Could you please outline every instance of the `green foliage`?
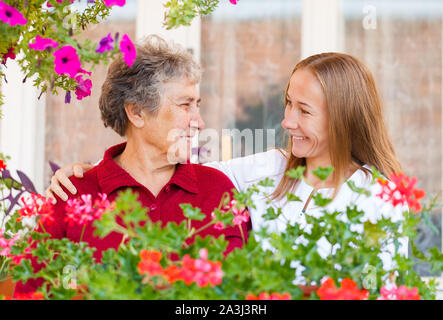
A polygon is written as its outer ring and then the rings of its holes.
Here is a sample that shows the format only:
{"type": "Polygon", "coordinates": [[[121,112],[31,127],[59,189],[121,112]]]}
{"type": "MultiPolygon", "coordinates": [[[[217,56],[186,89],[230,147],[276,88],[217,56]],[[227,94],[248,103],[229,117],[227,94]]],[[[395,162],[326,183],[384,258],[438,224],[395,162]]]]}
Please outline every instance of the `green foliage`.
{"type": "MultiPolygon", "coordinates": [[[[170,223],[163,226],[150,220],[146,210],[137,200],[137,195],[128,190],[119,194],[112,209],[105,214],[102,219],[94,222],[98,235],[104,237],[113,232],[121,233],[125,237],[116,251],[112,249],[104,250],[100,264],[93,260],[94,249],[88,247],[86,243],[76,243],[66,239],[50,239],[36,233],[31,234],[35,242],[32,248],[32,254],[43,267],[35,273],[34,266],[26,259],[12,269],[14,280],[44,278],[44,285],[40,290],[49,299],[70,299],[78,292],[63,285],[66,275],[65,269],[67,265],[76,269],[77,286],[87,285],[84,298],[91,299],[243,299],[250,293],[257,295],[262,292],[290,293],[293,299],[304,299],[301,288],[293,282],[319,285],[324,276],[331,277],[337,283],[346,277],[356,281],[359,288],[365,288],[370,292],[369,299],[377,299],[388,277],[399,285],[417,288],[423,299],[435,299],[436,281],[425,283],[413,269],[414,264],[426,262],[431,264],[431,271],[443,271],[443,255],[436,247],[422,253],[415,245],[416,227],[423,216],[404,213],[403,220],[394,222],[384,217],[379,217],[376,221],[364,220],[365,212],[359,210],[356,204],[349,205],[344,212],[327,210],[328,199],[323,198],[319,193],[314,197],[317,206],[323,207],[320,214],[310,214],[309,209],[304,216],[305,223],[292,223],[285,220],[281,208],[268,207],[263,216],[265,220],[260,229],[250,234],[248,241],[242,249],[238,248],[225,257],[224,253],[228,245],[226,238],[203,237],[198,233],[217,222],[232,225],[232,209],[228,205],[231,199],[225,195],[214,212],[215,217],[210,223],[198,230],[190,227],[190,220],[200,221],[205,217],[200,210],[187,203],[181,205],[185,219],[180,224],[170,223]],[[140,251],[144,249],[162,252],[161,265],[164,269],[187,255],[198,259],[202,248],[207,250],[209,260],[222,262],[223,280],[219,285],[200,287],[195,283],[187,285],[182,281],[169,283],[160,275],[148,276],[140,274],[138,267],[141,260],[140,251]],[[380,256],[394,243],[393,264],[390,269],[386,269],[380,256]],[[398,239],[406,236],[410,239],[411,257],[401,255],[398,239]],[[269,227],[286,221],[285,232],[271,232],[269,227]]],[[[235,208],[242,208],[251,203],[254,195],[264,194],[258,186],[269,186],[271,181],[265,180],[242,192],[234,191],[235,208]]],[[[296,195],[287,194],[288,201],[301,201],[296,195]]],[[[24,250],[26,246],[14,248],[14,255],[24,250]]],[[[366,194],[365,190],[353,187],[354,192],[366,194]]],[[[309,299],[319,299],[314,292],[309,299]]]]}
{"type": "Polygon", "coordinates": [[[189,26],[194,18],[198,16],[208,15],[213,12],[216,8],[220,0],[170,0],[164,5],[168,10],[164,23],[167,29],[177,28],[180,26],[189,26]]]}

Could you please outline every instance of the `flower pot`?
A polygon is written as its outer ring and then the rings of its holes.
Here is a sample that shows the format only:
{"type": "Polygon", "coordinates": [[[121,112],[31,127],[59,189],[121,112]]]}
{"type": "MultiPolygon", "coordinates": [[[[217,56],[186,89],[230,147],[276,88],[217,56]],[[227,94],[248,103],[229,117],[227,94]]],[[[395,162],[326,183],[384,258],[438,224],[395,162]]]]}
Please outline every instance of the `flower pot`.
{"type": "Polygon", "coordinates": [[[14,292],[15,288],[15,283],[13,282],[11,277],[4,278],[6,279],[0,281],[0,296],[4,296],[13,297],[14,292]]]}
{"type": "Polygon", "coordinates": [[[318,290],[319,288],[320,287],[315,285],[311,286],[307,286],[301,285],[299,287],[301,288],[303,293],[303,297],[306,299],[309,299],[312,293],[318,290]]]}

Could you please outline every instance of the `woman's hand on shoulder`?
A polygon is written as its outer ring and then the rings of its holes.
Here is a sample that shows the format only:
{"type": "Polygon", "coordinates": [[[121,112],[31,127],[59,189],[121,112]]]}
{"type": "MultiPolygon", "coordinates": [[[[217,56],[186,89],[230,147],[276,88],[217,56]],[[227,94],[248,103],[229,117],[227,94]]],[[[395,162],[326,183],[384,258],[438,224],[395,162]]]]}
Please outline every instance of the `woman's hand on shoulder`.
{"type": "Polygon", "coordinates": [[[91,169],[94,165],[79,163],[74,163],[65,166],[57,170],[51,179],[51,183],[49,187],[45,191],[45,196],[52,199],[52,203],[55,205],[56,201],[54,193],[62,199],[62,200],[67,202],[68,196],[63,190],[60,185],[64,186],[70,193],[74,195],[77,193],[77,189],[75,187],[69,179],[69,177],[73,175],[78,178],[83,178],[83,173],[91,169]]]}

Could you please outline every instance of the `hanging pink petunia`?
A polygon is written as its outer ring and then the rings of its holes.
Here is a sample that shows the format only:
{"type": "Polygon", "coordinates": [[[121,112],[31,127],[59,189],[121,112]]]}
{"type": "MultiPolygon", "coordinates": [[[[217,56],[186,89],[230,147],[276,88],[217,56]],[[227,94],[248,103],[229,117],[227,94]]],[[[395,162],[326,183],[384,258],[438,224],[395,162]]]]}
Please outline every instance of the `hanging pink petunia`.
{"type": "Polygon", "coordinates": [[[89,79],[84,80],[81,75],[78,75],[75,79],[77,83],[76,90],[75,88],[75,93],[77,97],[78,100],[82,100],[83,98],[91,95],[91,93],[92,81],[89,79]]]}
{"type": "Polygon", "coordinates": [[[111,33],[109,33],[108,36],[101,39],[98,46],[96,50],[96,52],[101,53],[112,50],[114,48],[113,43],[114,40],[113,39],[111,35],[111,33]]]}
{"type": "Polygon", "coordinates": [[[2,1],[0,1],[0,19],[2,22],[10,24],[11,26],[20,25],[24,25],[27,23],[27,19],[16,9],[12,6],[8,5],[2,1]]]}
{"type": "Polygon", "coordinates": [[[55,57],[55,70],[58,75],[64,74],[68,74],[71,78],[75,78],[76,75],[81,68],[81,63],[77,54],[76,49],[71,46],[65,46],[60,49],[56,50],[53,54],[55,57]]]}
{"type": "Polygon", "coordinates": [[[116,5],[121,7],[125,5],[126,1],[127,0],[103,0],[103,1],[107,7],[116,5]]]}
{"type": "Polygon", "coordinates": [[[58,45],[59,44],[55,41],[49,38],[43,38],[38,35],[37,35],[34,43],[29,43],[29,48],[34,49],[32,50],[42,51],[50,47],[56,48],[58,45]]]}
{"type": "Polygon", "coordinates": [[[124,55],[124,59],[126,63],[129,67],[132,67],[134,60],[135,62],[136,56],[136,50],[134,45],[127,34],[126,34],[122,37],[122,41],[120,43],[120,50],[124,55]]]}
{"type": "Polygon", "coordinates": [[[231,4],[232,4],[236,5],[239,0],[229,0],[231,4]]]}

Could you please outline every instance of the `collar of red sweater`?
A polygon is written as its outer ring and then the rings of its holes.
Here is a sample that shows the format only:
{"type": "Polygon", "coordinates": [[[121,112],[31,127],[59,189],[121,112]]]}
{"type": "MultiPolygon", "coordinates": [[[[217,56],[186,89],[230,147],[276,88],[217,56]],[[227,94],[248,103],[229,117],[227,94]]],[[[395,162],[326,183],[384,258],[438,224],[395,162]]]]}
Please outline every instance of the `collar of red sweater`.
{"type": "MultiPolygon", "coordinates": [[[[121,187],[140,187],[147,188],[138,182],[126,171],[119,166],[113,159],[115,157],[123,152],[126,146],[126,142],[120,144],[113,146],[106,150],[103,159],[97,168],[97,175],[99,187],[104,193],[108,194],[121,187]]],[[[168,184],[174,184],[188,192],[197,194],[199,192],[197,179],[193,164],[187,163],[189,164],[177,164],[175,172],[168,184]]]]}

